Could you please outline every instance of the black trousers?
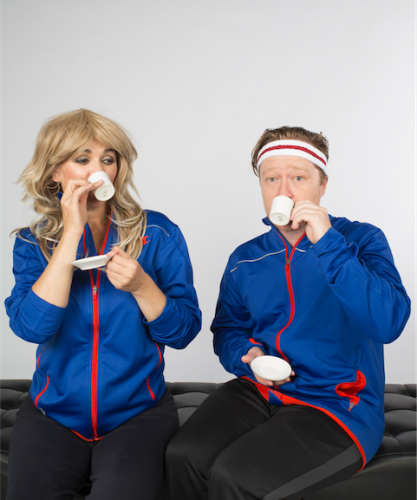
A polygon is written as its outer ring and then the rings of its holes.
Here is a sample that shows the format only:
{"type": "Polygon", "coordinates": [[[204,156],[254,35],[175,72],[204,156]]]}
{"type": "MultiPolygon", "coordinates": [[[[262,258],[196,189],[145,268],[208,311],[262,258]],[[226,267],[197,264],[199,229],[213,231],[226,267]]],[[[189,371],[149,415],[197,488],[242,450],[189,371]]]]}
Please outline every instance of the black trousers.
{"type": "Polygon", "coordinates": [[[166,468],[171,500],[256,500],[260,499],[271,500],[285,499],[290,500],[300,500],[307,494],[349,477],[362,467],[361,453],[350,437],[326,414],[313,408],[298,405],[288,406],[269,405],[259,393],[253,384],[243,379],[235,379],[224,385],[207,398],[180,430],[168,447],[166,455],[166,468]]]}
{"type": "Polygon", "coordinates": [[[90,500],[149,500],[153,498],[163,475],[164,465],[164,453],[168,443],[178,429],[178,413],[173,399],[168,389],[156,406],[131,419],[107,434],[100,441],[88,442],[80,438],[70,430],[44,415],[35,407],[30,397],[26,399],[18,413],[11,436],[7,500],[72,500],[84,483],[90,478],[92,482],[91,494],[86,497],[90,500]]]}

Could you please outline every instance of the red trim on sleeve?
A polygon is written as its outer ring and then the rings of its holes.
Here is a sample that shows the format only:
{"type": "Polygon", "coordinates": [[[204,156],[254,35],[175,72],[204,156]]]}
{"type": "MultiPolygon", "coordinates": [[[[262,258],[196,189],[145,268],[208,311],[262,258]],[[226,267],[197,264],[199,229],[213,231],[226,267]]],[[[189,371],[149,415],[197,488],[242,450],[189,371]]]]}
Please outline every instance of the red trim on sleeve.
{"type": "Polygon", "coordinates": [[[251,342],[253,344],[258,345],[262,347],[263,347],[263,344],[254,340],[253,338],[249,338],[249,342],[251,342]]]}

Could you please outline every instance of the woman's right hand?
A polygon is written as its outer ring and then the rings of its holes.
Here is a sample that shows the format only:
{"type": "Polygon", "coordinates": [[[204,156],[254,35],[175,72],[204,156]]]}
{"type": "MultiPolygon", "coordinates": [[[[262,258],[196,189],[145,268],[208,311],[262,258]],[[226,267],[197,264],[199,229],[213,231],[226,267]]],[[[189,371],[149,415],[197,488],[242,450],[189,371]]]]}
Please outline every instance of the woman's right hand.
{"type": "Polygon", "coordinates": [[[94,190],[103,184],[103,180],[100,180],[92,184],[86,180],[80,179],[70,179],[61,198],[61,208],[63,216],[64,229],[64,233],[73,234],[80,236],[83,234],[84,227],[87,222],[87,200],[89,192],[94,190]]]}

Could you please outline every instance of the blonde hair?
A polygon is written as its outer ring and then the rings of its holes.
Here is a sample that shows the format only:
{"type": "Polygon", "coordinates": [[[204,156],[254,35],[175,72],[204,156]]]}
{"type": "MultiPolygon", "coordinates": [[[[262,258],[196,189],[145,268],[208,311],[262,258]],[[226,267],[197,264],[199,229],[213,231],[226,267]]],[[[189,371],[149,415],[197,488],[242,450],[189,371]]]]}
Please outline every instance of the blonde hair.
{"type": "MultiPolygon", "coordinates": [[[[252,167],[255,175],[259,176],[257,165],[258,155],[263,146],[271,142],[278,140],[300,140],[312,145],[318,149],[329,159],[329,144],[327,139],[321,132],[319,133],[311,132],[301,127],[293,127],[285,126],[275,129],[266,129],[255,146],[252,152],[252,167]]],[[[326,180],[327,176],[323,170],[319,167],[315,166],[319,171],[321,185],[326,180]]]]}
{"type": "MultiPolygon", "coordinates": [[[[115,194],[108,203],[112,213],[112,219],[117,228],[119,245],[136,260],[142,251],[142,240],[146,227],[146,214],[128,191],[129,186],[137,195],[138,193],[133,183],[133,170],[132,165],[137,156],[137,152],[126,131],[117,123],[92,111],[81,109],[52,117],[46,121],[37,138],[34,156],[18,180],[25,188],[23,202],[27,204],[33,199],[33,210],[41,216],[31,223],[30,228],[48,262],[51,257],[51,253],[58,243],[63,231],[63,219],[60,202],[57,196],[61,186],[52,179],[52,172],[61,164],[83,151],[91,140],[96,140],[117,152],[117,174],[114,182],[115,194]]],[[[23,228],[18,228],[11,233],[21,238],[20,232],[23,228]]]]}

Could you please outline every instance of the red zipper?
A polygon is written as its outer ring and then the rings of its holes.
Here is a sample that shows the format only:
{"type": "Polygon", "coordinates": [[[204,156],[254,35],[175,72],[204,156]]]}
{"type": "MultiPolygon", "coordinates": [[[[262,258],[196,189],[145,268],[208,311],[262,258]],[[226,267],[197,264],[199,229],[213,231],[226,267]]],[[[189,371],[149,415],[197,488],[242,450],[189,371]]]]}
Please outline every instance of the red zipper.
{"type": "MultiPolygon", "coordinates": [[[[97,411],[97,389],[98,367],[99,330],[99,298],[100,276],[101,271],[97,268],[97,282],[95,285],[94,280],[93,272],[90,268],[89,272],[91,285],[92,289],[93,311],[93,334],[92,357],[91,386],[91,417],[94,440],[102,439],[98,436],[97,411]]],[[[106,244],[111,222],[111,215],[110,218],[105,237],[100,253],[103,254],[106,244]]],[[[83,241],[84,251],[87,256],[87,250],[85,242],[85,238],[86,234],[84,229],[83,241]]]]}
{"type": "Polygon", "coordinates": [[[305,234],[304,233],[294,246],[289,257],[288,256],[288,248],[285,241],[277,230],[277,233],[283,242],[285,247],[286,255],[285,268],[286,280],[289,293],[291,307],[289,319],[287,323],[278,333],[276,339],[276,347],[282,358],[289,362],[288,358],[285,355],[282,351],[280,347],[280,338],[283,331],[287,329],[292,322],[294,317],[295,309],[295,304],[293,291],[291,279],[291,274],[290,267],[293,255],[296,248],[300,241],[304,238],[305,234]]]}

